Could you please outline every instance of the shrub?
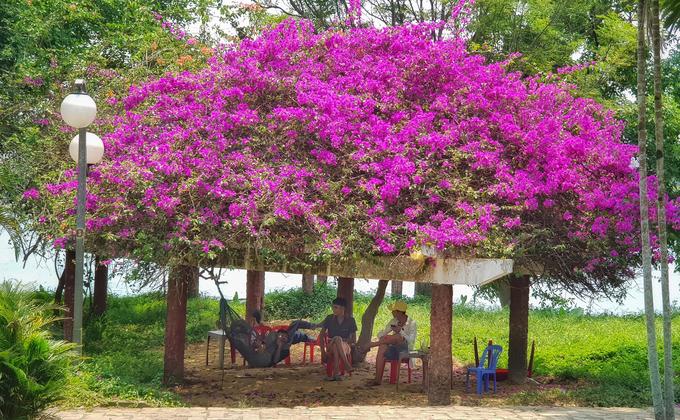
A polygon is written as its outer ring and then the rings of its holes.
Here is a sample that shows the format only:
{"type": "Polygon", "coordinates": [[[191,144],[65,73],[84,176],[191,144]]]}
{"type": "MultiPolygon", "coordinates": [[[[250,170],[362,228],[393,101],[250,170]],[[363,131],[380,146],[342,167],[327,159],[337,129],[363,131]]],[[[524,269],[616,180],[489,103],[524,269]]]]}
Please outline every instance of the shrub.
{"type": "Polygon", "coordinates": [[[74,345],[61,341],[52,340],[47,328],[56,320],[53,315],[54,305],[36,300],[27,292],[20,290],[19,286],[12,286],[8,281],[0,284],[0,418],[20,419],[33,417],[51,403],[61,398],[75,355],[72,351],[74,345]]]}
{"type": "Polygon", "coordinates": [[[265,297],[265,310],[268,318],[273,319],[296,319],[301,318],[318,320],[330,312],[330,306],[332,301],[336,296],[336,288],[326,284],[316,284],[311,295],[305,294],[301,288],[284,291],[269,292],[265,297]]]}

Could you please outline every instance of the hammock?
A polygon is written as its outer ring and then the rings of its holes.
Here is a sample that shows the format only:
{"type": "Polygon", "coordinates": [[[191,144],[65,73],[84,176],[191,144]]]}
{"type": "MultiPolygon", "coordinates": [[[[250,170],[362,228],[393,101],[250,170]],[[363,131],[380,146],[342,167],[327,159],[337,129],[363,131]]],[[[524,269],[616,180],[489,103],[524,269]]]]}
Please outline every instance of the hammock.
{"type": "MultiPolygon", "coordinates": [[[[307,335],[303,334],[297,333],[297,329],[311,329],[315,328],[314,324],[303,320],[297,320],[292,322],[287,328],[288,340],[282,347],[277,360],[275,360],[277,345],[278,331],[270,331],[264,338],[264,347],[257,352],[251,345],[251,339],[253,332],[253,328],[234,311],[231,307],[221,291],[220,284],[225,283],[214,279],[218,291],[220,295],[220,306],[219,314],[220,326],[231,347],[237,350],[247,362],[250,367],[269,367],[274,365],[289,355],[290,346],[293,344],[296,332],[298,335],[296,340],[301,340],[300,335],[304,341],[308,341],[307,335]]],[[[224,379],[224,366],[223,364],[222,377],[222,386],[224,379]]]]}
{"type": "Polygon", "coordinates": [[[251,367],[266,367],[270,366],[274,363],[273,359],[276,343],[277,332],[269,332],[265,337],[265,348],[261,351],[255,351],[251,345],[252,327],[233,310],[224,296],[220,287],[221,282],[214,280],[220,295],[219,314],[220,327],[231,346],[239,352],[251,367]]]}

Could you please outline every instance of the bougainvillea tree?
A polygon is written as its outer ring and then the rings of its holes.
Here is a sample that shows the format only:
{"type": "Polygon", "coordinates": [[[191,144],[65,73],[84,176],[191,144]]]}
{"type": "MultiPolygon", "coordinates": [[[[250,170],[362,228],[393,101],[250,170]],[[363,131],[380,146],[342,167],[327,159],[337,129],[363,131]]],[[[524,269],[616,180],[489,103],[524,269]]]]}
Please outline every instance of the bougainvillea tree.
{"type": "MultiPolygon", "coordinates": [[[[131,252],[160,261],[181,255],[200,260],[245,245],[286,255],[391,255],[412,252],[427,244],[445,255],[506,256],[542,265],[573,280],[630,276],[630,257],[638,254],[636,171],[629,166],[636,147],[620,143],[622,124],[596,102],[571,95],[570,86],[549,78],[525,78],[506,70],[507,63],[485,63],[482,58],[467,53],[461,39],[432,42],[427,25],[315,33],[310,23],[287,21],[256,39],[223,48],[202,71],[171,74],[131,88],[126,98],[109,100],[120,109],[105,137],[106,160],[89,172],[88,231],[118,255],[131,252]]],[[[66,182],[46,186],[39,194],[50,196],[50,212],[45,221],[59,245],[70,235],[66,221],[72,215],[73,173],[66,173],[66,182]]],[[[676,206],[670,203],[670,220],[677,222],[676,206]]]]}
{"type": "MultiPolygon", "coordinates": [[[[518,266],[539,267],[540,273],[572,290],[608,291],[632,277],[639,253],[637,173],[630,165],[637,148],[621,143],[622,123],[594,101],[574,96],[572,87],[553,76],[527,78],[508,70],[508,62],[486,63],[482,57],[468,54],[461,38],[432,41],[433,24],[378,29],[362,28],[317,33],[310,23],[289,20],[253,39],[217,50],[204,70],[171,74],[131,88],[127,97],[111,99],[110,105],[120,109],[104,138],[107,159],[90,171],[88,204],[90,244],[110,255],[125,255],[174,265],[210,263],[236,249],[252,248],[270,257],[300,260],[381,255],[418,254],[422,247],[435,248],[440,255],[452,257],[511,257],[518,266]]],[[[59,245],[68,241],[73,213],[74,173],[66,173],[66,181],[26,193],[29,199],[45,200],[44,224],[59,245]]],[[[678,223],[676,202],[668,203],[669,222],[678,223]]]]}
{"type": "MultiPolygon", "coordinates": [[[[509,257],[543,266],[552,276],[591,287],[593,280],[630,278],[630,259],[638,255],[637,177],[630,163],[637,148],[620,143],[622,124],[596,102],[571,95],[570,86],[544,78],[525,78],[506,70],[507,63],[485,63],[482,58],[467,53],[460,39],[432,42],[427,25],[315,33],[310,23],[287,21],[256,39],[223,48],[204,70],[168,75],[131,88],[128,97],[109,100],[121,109],[104,138],[107,159],[89,172],[88,229],[112,255],[130,254],[162,261],[178,257],[205,261],[228,249],[250,246],[288,256],[313,255],[389,255],[412,252],[427,244],[445,255],[509,257]]],[[[53,213],[45,221],[59,246],[71,233],[64,222],[73,215],[74,173],[66,173],[67,182],[45,186],[41,194],[51,196],[53,213]]],[[[680,218],[676,202],[669,203],[669,220],[677,225],[680,218]]],[[[39,193],[28,191],[28,199],[39,193]]]]}

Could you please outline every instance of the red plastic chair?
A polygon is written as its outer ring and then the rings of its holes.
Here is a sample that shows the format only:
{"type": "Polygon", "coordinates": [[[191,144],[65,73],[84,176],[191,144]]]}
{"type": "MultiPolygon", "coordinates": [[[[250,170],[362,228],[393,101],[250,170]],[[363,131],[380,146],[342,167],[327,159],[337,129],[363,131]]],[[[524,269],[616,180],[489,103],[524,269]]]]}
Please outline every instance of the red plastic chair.
{"type": "Polygon", "coordinates": [[[315,347],[321,347],[321,336],[318,336],[315,340],[311,341],[308,341],[304,343],[303,357],[303,364],[306,363],[306,359],[307,351],[308,347],[310,350],[310,363],[314,363],[314,355],[315,347]]]}
{"type": "Polygon", "coordinates": [[[389,361],[390,365],[390,384],[396,384],[397,380],[398,372],[401,367],[401,364],[406,364],[408,375],[408,383],[410,384],[412,380],[412,370],[410,364],[410,359],[404,357],[401,361],[395,360],[389,361]]]}
{"type": "MultiPolygon", "coordinates": [[[[333,377],[333,366],[334,362],[332,357],[327,352],[326,373],[328,377],[333,377]]],[[[339,362],[339,372],[341,375],[345,375],[346,371],[344,363],[342,359],[339,362]]],[[[351,365],[352,363],[351,351],[348,355],[348,361],[351,365]]],[[[326,348],[328,344],[328,338],[324,337],[326,348]]],[[[351,372],[348,372],[349,376],[353,376],[351,372]]]]}

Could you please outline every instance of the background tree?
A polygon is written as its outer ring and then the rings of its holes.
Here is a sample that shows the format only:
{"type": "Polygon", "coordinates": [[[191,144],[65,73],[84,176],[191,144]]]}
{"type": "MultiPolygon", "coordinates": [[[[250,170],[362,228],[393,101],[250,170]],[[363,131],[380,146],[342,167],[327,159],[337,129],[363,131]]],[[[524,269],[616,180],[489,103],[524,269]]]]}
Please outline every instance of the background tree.
{"type": "Polygon", "coordinates": [[[53,0],[39,3],[8,1],[0,13],[0,135],[0,208],[18,253],[23,253],[24,261],[31,255],[47,258],[55,258],[50,239],[33,233],[40,214],[30,207],[33,202],[24,198],[23,193],[36,185],[58,179],[64,171],[74,166],[66,150],[70,133],[64,126],[57,111],[60,101],[69,92],[74,79],[84,77],[88,80],[87,88],[99,105],[101,117],[106,117],[105,101],[117,92],[125,92],[131,83],[173,70],[187,69],[205,62],[205,54],[200,53],[201,45],[186,49],[186,35],[174,25],[205,22],[208,18],[207,10],[216,2],[204,1],[142,1],[120,8],[101,3],[74,6],[71,2],[53,0]],[[167,15],[169,21],[163,23],[154,17],[153,10],[167,15]]]}
{"type": "MultiPolygon", "coordinates": [[[[672,312],[670,301],[669,277],[666,217],[665,213],[667,198],[665,184],[665,153],[664,124],[662,74],[661,46],[662,48],[659,0],[650,0],[649,10],[652,38],[654,93],[654,126],[656,158],[656,170],[658,194],[657,203],[658,221],[659,261],[661,277],[663,319],[664,378],[664,413],[666,419],[675,419],[675,404],[673,379],[672,338],[671,322],[672,312]]],[[[680,2],[670,2],[670,7],[678,7],[680,2]]],[[[666,15],[673,20],[673,9],[666,15]]],[[[667,23],[672,27],[678,22],[671,22],[667,23]]]]}
{"type": "MultiPolygon", "coordinates": [[[[663,394],[660,380],[656,340],[655,319],[651,278],[651,251],[649,221],[649,208],[647,200],[640,200],[641,247],[644,289],[644,302],[646,319],[647,335],[648,366],[655,414],[655,418],[660,419],[665,418],[664,411],[663,394]]],[[[645,30],[646,22],[645,15],[647,11],[645,0],[638,0],[638,10],[637,55],[638,83],[637,87],[638,119],[639,171],[639,188],[641,197],[646,197],[648,188],[647,175],[647,160],[646,153],[647,139],[646,116],[646,89],[645,82],[647,50],[645,40],[646,34],[645,30]]]]}

